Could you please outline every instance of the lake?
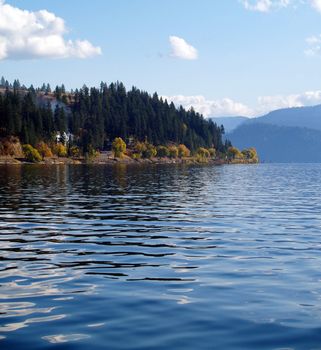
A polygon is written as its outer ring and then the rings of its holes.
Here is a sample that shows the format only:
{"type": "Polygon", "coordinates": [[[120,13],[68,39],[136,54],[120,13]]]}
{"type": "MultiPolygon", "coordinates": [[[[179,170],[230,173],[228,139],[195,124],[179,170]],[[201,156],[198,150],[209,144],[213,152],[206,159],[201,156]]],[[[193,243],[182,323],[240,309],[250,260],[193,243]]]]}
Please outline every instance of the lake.
{"type": "Polygon", "coordinates": [[[0,349],[140,349],[321,349],[321,164],[261,164],[256,165],[202,166],[85,166],[60,166],[28,165],[0,167],[0,349]]]}

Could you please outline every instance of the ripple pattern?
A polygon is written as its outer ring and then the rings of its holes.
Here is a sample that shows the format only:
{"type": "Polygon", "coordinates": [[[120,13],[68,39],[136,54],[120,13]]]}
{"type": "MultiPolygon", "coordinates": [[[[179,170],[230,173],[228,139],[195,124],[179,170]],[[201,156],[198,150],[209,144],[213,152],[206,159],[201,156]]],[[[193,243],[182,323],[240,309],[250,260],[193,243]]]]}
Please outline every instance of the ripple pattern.
{"type": "Polygon", "coordinates": [[[43,349],[68,345],[69,349],[318,349],[321,343],[321,165],[272,165],[212,166],[87,166],[45,166],[29,165],[0,167],[0,346],[4,349],[43,349]]]}

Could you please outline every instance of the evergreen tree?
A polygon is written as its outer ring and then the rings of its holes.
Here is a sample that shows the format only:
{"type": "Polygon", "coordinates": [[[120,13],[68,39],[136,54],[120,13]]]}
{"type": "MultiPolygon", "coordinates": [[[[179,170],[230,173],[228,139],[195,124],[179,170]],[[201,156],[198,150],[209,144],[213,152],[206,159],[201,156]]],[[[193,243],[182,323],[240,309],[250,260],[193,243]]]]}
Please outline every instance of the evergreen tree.
{"type": "Polygon", "coordinates": [[[112,141],[119,136],[128,144],[133,140],[154,145],[185,145],[189,150],[194,151],[201,147],[212,148],[220,152],[226,151],[231,145],[228,141],[223,142],[222,137],[225,129],[206,119],[198,113],[192,109],[188,111],[181,107],[177,109],[173,103],[169,103],[156,94],[151,95],[134,87],[128,92],[122,83],[118,82],[108,85],[102,82],[99,88],[88,88],[85,84],[80,90],[76,89],[73,93],[66,93],[64,85],[55,87],[54,96],[48,96],[51,92],[50,84],[42,84],[41,91],[45,91],[46,97],[36,92],[32,84],[28,90],[22,91],[19,80],[15,80],[12,89],[9,83],[2,77],[1,85],[5,86],[5,91],[0,94],[0,135],[4,136],[9,135],[18,136],[23,143],[29,143],[34,146],[35,142],[50,141],[55,132],[71,132],[74,136],[75,144],[85,150],[110,148],[112,141]],[[56,104],[53,112],[51,108],[56,104]]]}
{"type": "Polygon", "coordinates": [[[49,93],[51,93],[51,88],[49,82],[46,86],[45,92],[48,96],[49,93]]]}
{"type": "Polygon", "coordinates": [[[0,84],[1,88],[5,88],[6,84],[6,81],[4,77],[2,76],[0,84]]]}

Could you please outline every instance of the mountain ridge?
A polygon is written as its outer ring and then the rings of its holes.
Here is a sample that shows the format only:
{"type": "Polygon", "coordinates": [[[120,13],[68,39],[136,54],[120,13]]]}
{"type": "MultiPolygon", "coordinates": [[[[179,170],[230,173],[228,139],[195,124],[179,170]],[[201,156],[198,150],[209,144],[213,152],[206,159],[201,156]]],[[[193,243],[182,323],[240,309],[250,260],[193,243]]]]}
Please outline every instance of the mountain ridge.
{"type": "Polygon", "coordinates": [[[237,147],[242,148],[249,144],[257,149],[260,159],[265,162],[321,162],[321,105],[302,107],[286,108],[273,111],[260,117],[248,119],[225,136],[237,147]]]}

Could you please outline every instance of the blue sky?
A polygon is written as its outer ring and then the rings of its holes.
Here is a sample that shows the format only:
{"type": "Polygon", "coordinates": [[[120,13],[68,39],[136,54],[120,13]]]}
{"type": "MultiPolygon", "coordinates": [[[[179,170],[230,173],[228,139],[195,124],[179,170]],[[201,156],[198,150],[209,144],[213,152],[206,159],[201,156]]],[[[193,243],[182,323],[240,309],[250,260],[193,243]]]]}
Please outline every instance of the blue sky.
{"type": "Polygon", "coordinates": [[[11,80],[18,77],[22,83],[39,85],[46,81],[53,85],[64,83],[69,88],[80,87],[84,84],[98,86],[101,80],[109,82],[120,80],[129,88],[134,85],[151,93],[155,91],[178,104],[188,107],[193,106],[206,115],[258,115],[277,108],[321,103],[321,0],[259,0],[255,1],[237,0],[109,0],[56,0],[0,0],[0,74],[11,80]],[[49,42],[54,37],[58,40],[53,47],[49,42]],[[39,15],[38,10],[46,10],[45,14],[39,15]],[[27,16],[19,10],[28,10],[27,16]],[[35,40],[30,44],[30,38],[34,36],[35,40]]]}

